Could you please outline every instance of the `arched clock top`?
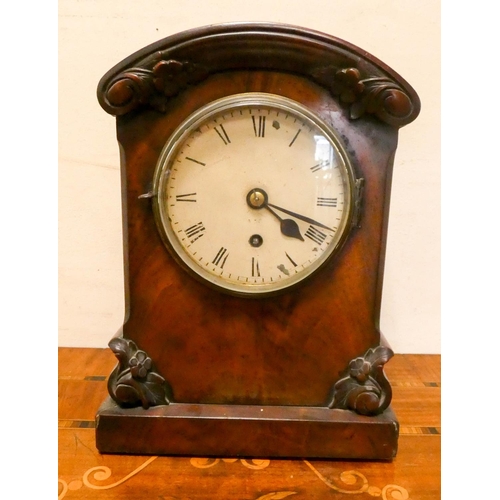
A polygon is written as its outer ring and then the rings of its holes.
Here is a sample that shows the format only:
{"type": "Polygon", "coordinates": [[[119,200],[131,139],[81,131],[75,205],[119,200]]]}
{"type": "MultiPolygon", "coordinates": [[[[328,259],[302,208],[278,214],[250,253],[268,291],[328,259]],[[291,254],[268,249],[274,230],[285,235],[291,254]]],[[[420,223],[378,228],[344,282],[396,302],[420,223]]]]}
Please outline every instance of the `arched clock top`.
{"type": "Polygon", "coordinates": [[[232,23],[190,30],[161,40],[133,54],[111,69],[99,82],[97,93],[100,104],[107,113],[119,116],[141,107],[148,107],[164,112],[170,99],[191,85],[195,84],[216,73],[241,70],[269,70],[295,74],[307,78],[328,89],[334,98],[347,108],[350,119],[355,120],[371,115],[394,127],[401,127],[416,119],[420,110],[420,101],[414,89],[392,69],[365,51],[340,39],[314,31],[288,25],[260,23],[232,23]]]}

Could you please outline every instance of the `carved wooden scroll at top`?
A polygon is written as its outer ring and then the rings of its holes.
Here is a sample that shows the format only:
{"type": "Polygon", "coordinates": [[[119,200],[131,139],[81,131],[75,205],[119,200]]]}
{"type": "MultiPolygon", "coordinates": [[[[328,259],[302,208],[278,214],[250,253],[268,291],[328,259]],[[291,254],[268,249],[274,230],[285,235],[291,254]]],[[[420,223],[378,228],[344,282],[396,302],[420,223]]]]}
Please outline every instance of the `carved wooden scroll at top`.
{"type": "Polygon", "coordinates": [[[137,52],[117,65],[104,76],[98,85],[98,99],[104,110],[113,115],[123,115],[144,105],[165,113],[170,99],[190,85],[194,85],[216,73],[241,70],[269,70],[295,74],[307,78],[328,89],[337,100],[345,106],[352,121],[371,114],[394,128],[404,126],[415,119],[420,109],[420,101],[414,90],[396,73],[379,60],[345,41],[313,31],[283,25],[263,24],[228,24],[197,29],[166,38],[137,52]]]}

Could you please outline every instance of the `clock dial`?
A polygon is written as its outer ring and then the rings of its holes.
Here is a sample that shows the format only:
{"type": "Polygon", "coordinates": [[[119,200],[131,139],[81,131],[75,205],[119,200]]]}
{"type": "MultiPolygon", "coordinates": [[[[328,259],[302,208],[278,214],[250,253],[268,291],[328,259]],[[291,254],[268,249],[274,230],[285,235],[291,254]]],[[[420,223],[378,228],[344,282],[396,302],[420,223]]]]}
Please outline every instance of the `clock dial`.
{"type": "Polygon", "coordinates": [[[281,291],[300,282],[321,267],[338,249],[347,232],[352,211],[353,175],[349,160],[334,131],[315,115],[294,101],[270,94],[250,93],[223,98],[201,109],[184,122],[166,144],[158,163],[155,179],[155,212],[160,231],[168,247],[187,269],[203,280],[228,292],[256,296],[281,291]]]}

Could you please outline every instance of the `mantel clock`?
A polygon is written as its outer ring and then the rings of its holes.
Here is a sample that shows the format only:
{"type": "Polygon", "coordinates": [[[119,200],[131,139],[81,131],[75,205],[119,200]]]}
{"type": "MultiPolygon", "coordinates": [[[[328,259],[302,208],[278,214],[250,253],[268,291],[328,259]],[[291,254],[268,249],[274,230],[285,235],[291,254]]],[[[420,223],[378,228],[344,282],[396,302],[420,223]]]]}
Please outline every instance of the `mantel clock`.
{"type": "Polygon", "coordinates": [[[415,119],[421,107],[417,95],[405,80],[379,60],[345,41],[311,30],[281,24],[239,23],[204,27],[174,35],[138,51],[110,70],[98,84],[98,100],[105,111],[116,116],[121,162],[126,316],[122,327],[109,345],[119,362],[108,380],[109,395],[96,416],[96,438],[99,451],[113,453],[391,459],[397,452],[398,422],[390,406],[391,388],[382,368],[393,354],[378,329],[391,179],[398,129],[415,119]]]}

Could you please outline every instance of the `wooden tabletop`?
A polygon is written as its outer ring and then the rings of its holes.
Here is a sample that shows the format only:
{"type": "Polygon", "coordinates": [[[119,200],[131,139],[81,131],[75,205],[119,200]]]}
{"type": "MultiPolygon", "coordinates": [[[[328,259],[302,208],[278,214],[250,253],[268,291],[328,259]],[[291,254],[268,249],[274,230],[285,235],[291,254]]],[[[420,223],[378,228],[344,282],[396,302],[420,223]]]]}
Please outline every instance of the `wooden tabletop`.
{"type": "Polygon", "coordinates": [[[59,348],[59,500],[100,499],[127,499],[191,500],[200,499],[275,500],[291,497],[298,499],[344,499],[348,498],[394,500],[435,500],[440,498],[441,456],[440,399],[440,355],[396,355],[384,368],[393,388],[392,407],[400,423],[399,451],[393,462],[380,462],[292,459],[250,459],[186,457],[102,455],[97,450],[95,444],[94,421],[95,413],[107,395],[106,380],[117,362],[110,349],[59,348]]]}

